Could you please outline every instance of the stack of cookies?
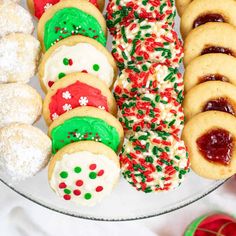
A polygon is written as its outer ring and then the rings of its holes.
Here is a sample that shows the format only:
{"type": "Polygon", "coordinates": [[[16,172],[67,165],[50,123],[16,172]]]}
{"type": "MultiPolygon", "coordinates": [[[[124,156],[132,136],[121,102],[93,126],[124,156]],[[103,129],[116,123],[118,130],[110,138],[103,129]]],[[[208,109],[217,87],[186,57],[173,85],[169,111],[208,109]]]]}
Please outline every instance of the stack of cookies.
{"type": "Polygon", "coordinates": [[[236,174],[236,148],[235,144],[236,134],[236,75],[236,48],[235,44],[236,40],[236,1],[232,0],[197,0],[191,1],[181,0],[177,0],[178,9],[181,16],[181,32],[185,42],[184,50],[185,54],[184,58],[185,70],[184,81],[186,94],[184,102],[184,108],[187,123],[183,132],[183,137],[189,150],[192,169],[201,176],[212,179],[224,179],[236,174]]]}
{"type": "Polygon", "coordinates": [[[188,154],[185,146],[180,137],[183,128],[184,118],[182,105],[183,95],[183,80],[181,75],[178,70],[183,54],[183,48],[181,42],[173,28],[175,15],[175,7],[173,1],[165,0],[156,1],[126,0],[118,1],[114,0],[110,0],[107,8],[107,12],[106,16],[108,28],[113,36],[113,46],[112,53],[120,70],[120,74],[114,86],[114,93],[118,106],[118,117],[125,131],[125,143],[122,149],[120,156],[121,167],[123,175],[128,182],[137,189],[146,193],[162,191],[172,189],[178,186],[182,181],[184,176],[189,170],[188,154]]]}

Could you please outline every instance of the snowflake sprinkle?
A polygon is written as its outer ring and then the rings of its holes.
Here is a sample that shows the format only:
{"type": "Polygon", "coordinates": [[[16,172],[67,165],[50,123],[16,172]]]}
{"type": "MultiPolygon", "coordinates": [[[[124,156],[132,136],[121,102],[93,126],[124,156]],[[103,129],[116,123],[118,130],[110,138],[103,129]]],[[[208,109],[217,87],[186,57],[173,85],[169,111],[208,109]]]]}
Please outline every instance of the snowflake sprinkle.
{"type": "Polygon", "coordinates": [[[87,97],[80,97],[79,102],[80,106],[86,106],[88,103],[89,102],[87,97]]]}
{"type": "Polygon", "coordinates": [[[57,113],[53,113],[52,116],[52,120],[54,120],[58,118],[59,117],[57,113]]]}
{"type": "Polygon", "coordinates": [[[69,91],[64,92],[62,93],[62,97],[65,99],[71,99],[71,95],[69,91]]]}
{"type": "Polygon", "coordinates": [[[98,106],[99,109],[104,110],[105,110],[105,107],[103,106],[98,106]]]}
{"type": "Polygon", "coordinates": [[[47,3],[44,7],[44,9],[45,11],[49,9],[51,6],[52,8],[52,4],[51,3],[47,3]]]}
{"type": "Polygon", "coordinates": [[[65,104],[64,106],[63,104],[63,109],[64,111],[68,111],[72,109],[72,106],[69,104],[65,104]]]}

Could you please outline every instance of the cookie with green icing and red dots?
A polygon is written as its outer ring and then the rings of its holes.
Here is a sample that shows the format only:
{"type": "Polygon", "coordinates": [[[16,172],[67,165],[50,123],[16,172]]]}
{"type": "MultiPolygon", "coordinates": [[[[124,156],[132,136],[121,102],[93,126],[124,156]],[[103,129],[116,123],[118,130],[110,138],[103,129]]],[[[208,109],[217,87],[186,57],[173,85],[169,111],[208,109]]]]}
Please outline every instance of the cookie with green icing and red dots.
{"type": "Polygon", "coordinates": [[[62,149],[54,156],[52,158],[49,164],[48,173],[48,177],[50,185],[55,192],[66,201],[70,201],[74,203],[78,206],[94,206],[110,194],[117,183],[118,183],[120,175],[120,167],[119,160],[115,152],[104,144],[92,141],[81,141],[81,142],[68,145],[62,149]]]}
{"type": "Polygon", "coordinates": [[[101,80],[106,83],[107,86],[111,88],[117,75],[117,69],[116,64],[114,59],[108,50],[95,40],[87,37],[81,36],[72,36],[61,41],[55,45],[50,48],[44,55],[40,64],[39,69],[39,73],[40,83],[42,88],[45,92],[58,80],[62,78],[67,74],[78,72],[82,72],[91,74],[97,77],[101,80]]]}
{"type": "Polygon", "coordinates": [[[178,187],[184,179],[184,177],[189,171],[189,163],[188,154],[184,142],[177,137],[165,132],[159,131],[153,131],[145,132],[141,131],[133,134],[125,143],[119,156],[120,160],[122,173],[125,179],[134,187],[139,191],[142,191],[146,193],[152,192],[165,191],[178,187]]]}
{"type": "Polygon", "coordinates": [[[116,116],[117,112],[117,108],[115,100],[111,92],[108,87],[104,83],[94,76],[90,74],[84,73],[74,73],[68,75],[55,83],[48,92],[44,100],[43,110],[43,114],[47,124],[51,124],[53,120],[57,119],[61,115],[68,111],[69,106],[72,109],[83,106],[87,106],[96,107],[100,109],[105,110],[116,116]]]}
{"type": "Polygon", "coordinates": [[[55,5],[49,8],[42,16],[39,21],[38,26],[38,37],[41,43],[43,51],[46,51],[52,46],[63,39],[78,34],[89,37],[94,39],[100,43],[104,46],[106,45],[107,32],[105,19],[103,17],[102,13],[91,3],[86,0],[68,0],[66,1],[61,1],[55,5]]]}

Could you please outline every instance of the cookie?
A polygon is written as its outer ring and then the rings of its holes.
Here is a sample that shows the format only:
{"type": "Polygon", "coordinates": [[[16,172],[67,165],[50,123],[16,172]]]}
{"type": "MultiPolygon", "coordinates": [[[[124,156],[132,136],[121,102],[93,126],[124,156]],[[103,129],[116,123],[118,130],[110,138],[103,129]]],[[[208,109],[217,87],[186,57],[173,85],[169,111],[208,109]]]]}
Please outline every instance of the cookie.
{"type": "Polygon", "coordinates": [[[38,25],[38,37],[41,43],[43,51],[47,50],[56,43],[60,41],[73,35],[78,35],[78,34],[89,37],[94,39],[100,43],[104,46],[106,45],[106,37],[107,33],[105,20],[102,15],[100,11],[92,4],[85,0],[69,0],[65,1],[62,1],[55,5],[49,8],[43,15],[40,19],[38,25]]]}
{"type": "Polygon", "coordinates": [[[193,0],[177,0],[175,1],[176,5],[176,6],[179,16],[182,16],[186,8],[193,0]]]}
{"type": "Polygon", "coordinates": [[[160,63],[168,65],[166,66],[178,67],[182,59],[183,54],[183,50],[182,43],[177,34],[172,28],[162,22],[158,22],[154,19],[137,19],[130,21],[121,26],[119,30],[115,36],[113,42],[113,48],[112,53],[119,67],[122,68],[126,67],[130,65],[146,61],[149,61],[153,63],[160,63]]]}
{"type": "Polygon", "coordinates": [[[22,7],[16,3],[8,0],[1,0],[0,3],[0,38],[3,37],[8,34],[13,33],[19,33],[32,34],[34,30],[34,27],[31,15],[22,7]]]}
{"type": "Polygon", "coordinates": [[[116,102],[111,92],[104,83],[96,78],[96,77],[86,73],[75,73],[67,76],[63,78],[53,85],[47,94],[44,100],[43,110],[43,114],[47,124],[51,124],[52,121],[56,119],[61,115],[68,111],[68,105],[73,109],[82,106],[87,106],[96,107],[100,109],[105,110],[116,116],[117,112],[116,102]]]}
{"type": "Polygon", "coordinates": [[[186,120],[188,120],[197,114],[203,112],[207,111],[214,110],[225,112],[236,116],[236,100],[235,96],[236,92],[236,87],[232,84],[219,81],[210,81],[203,83],[194,87],[190,90],[188,92],[185,97],[184,102],[184,111],[186,120]]]}
{"type": "Polygon", "coordinates": [[[12,33],[0,39],[0,83],[21,82],[25,83],[29,82],[30,78],[35,75],[36,70],[38,61],[40,54],[40,45],[39,41],[32,36],[27,34],[17,33],[12,33]]]}
{"type": "Polygon", "coordinates": [[[184,81],[185,91],[187,92],[192,88],[198,84],[203,83],[207,81],[219,81],[228,82],[236,86],[236,72],[234,68],[236,68],[236,62],[235,58],[229,55],[223,54],[205,54],[207,55],[200,56],[192,60],[188,65],[185,70],[184,77],[184,81]]]}
{"type": "Polygon", "coordinates": [[[17,123],[12,123],[0,129],[0,151],[1,155],[0,160],[0,172],[12,178],[13,180],[18,181],[31,177],[38,173],[39,171],[45,167],[48,162],[51,155],[51,140],[39,129],[27,124],[17,123]]]}
{"type": "Polygon", "coordinates": [[[236,57],[236,44],[231,42],[236,42],[236,28],[228,23],[216,23],[210,22],[212,23],[207,23],[201,26],[196,28],[190,32],[185,41],[184,48],[184,61],[185,67],[195,58],[201,55],[212,53],[221,53],[229,55],[236,57]]]}
{"type": "Polygon", "coordinates": [[[42,89],[46,92],[54,83],[54,82],[68,74],[76,72],[87,72],[98,77],[98,78],[106,83],[108,87],[112,88],[115,79],[117,75],[117,69],[116,64],[112,56],[107,49],[100,44],[95,40],[91,39],[87,37],[79,36],[72,36],[59,42],[55,45],[50,48],[44,55],[41,61],[39,68],[39,74],[40,82],[42,89]]]}
{"type": "Polygon", "coordinates": [[[119,160],[115,152],[113,151],[105,145],[101,143],[90,141],[81,141],[81,142],[70,144],[59,151],[50,161],[48,171],[48,176],[50,185],[55,192],[66,201],[70,201],[74,203],[78,206],[93,206],[97,204],[110,194],[118,182],[120,174],[120,167],[119,160]]]}
{"type": "Polygon", "coordinates": [[[85,140],[101,142],[111,148],[116,152],[118,151],[122,144],[124,135],[123,133],[123,129],[121,125],[116,118],[109,113],[103,110],[96,108],[87,106],[81,107],[71,110],[71,108],[68,104],[68,112],[62,115],[51,124],[48,131],[49,135],[52,139],[52,148],[54,154],[59,150],[70,143],[80,141],[85,141],[85,140]]]}
{"type": "Polygon", "coordinates": [[[235,117],[230,114],[224,112],[216,111],[208,111],[203,113],[200,113],[188,121],[184,128],[183,133],[183,138],[188,149],[190,158],[191,166],[194,172],[199,175],[206,178],[211,179],[225,179],[232,176],[236,173],[236,152],[235,145],[234,141],[236,137],[236,121],[235,117]]]}
{"type": "Polygon", "coordinates": [[[27,84],[13,83],[7,84],[0,84],[0,127],[2,127],[10,123],[19,122],[28,124],[32,124],[40,118],[42,110],[42,99],[38,92],[27,84]]]}
{"type": "Polygon", "coordinates": [[[189,172],[189,163],[188,154],[185,146],[183,142],[168,133],[159,131],[155,132],[149,131],[151,132],[137,132],[127,140],[123,147],[120,155],[120,159],[122,174],[129,183],[138,190],[144,191],[146,193],[153,192],[166,191],[178,187],[183,180],[185,175],[189,172]]]}
{"type": "Polygon", "coordinates": [[[106,19],[107,25],[112,35],[115,35],[117,31],[117,27],[124,22],[131,20],[134,18],[139,19],[156,19],[157,21],[161,21],[168,24],[172,27],[174,24],[174,19],[176,15],[176,12],[173,0],[168,1],[164,0],[156,1],[149,0],[145,1],[137,0],[133,1],[129,0],[124,0],[118,1],[114,0],[110,0],[107,6],[106,19]]]}

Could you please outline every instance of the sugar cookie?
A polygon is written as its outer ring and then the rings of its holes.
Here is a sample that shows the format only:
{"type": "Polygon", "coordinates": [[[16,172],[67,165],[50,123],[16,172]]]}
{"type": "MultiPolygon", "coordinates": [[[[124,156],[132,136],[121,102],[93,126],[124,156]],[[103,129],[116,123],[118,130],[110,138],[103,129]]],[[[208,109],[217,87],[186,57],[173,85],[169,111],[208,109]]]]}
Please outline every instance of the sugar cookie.
{"type": "Polygon", "coordinates": [[[179,15],[182,16],[183,12],[184,14],[185,8],[194,0],[177,0],[175,1],[177,10],[179,15]]]}

